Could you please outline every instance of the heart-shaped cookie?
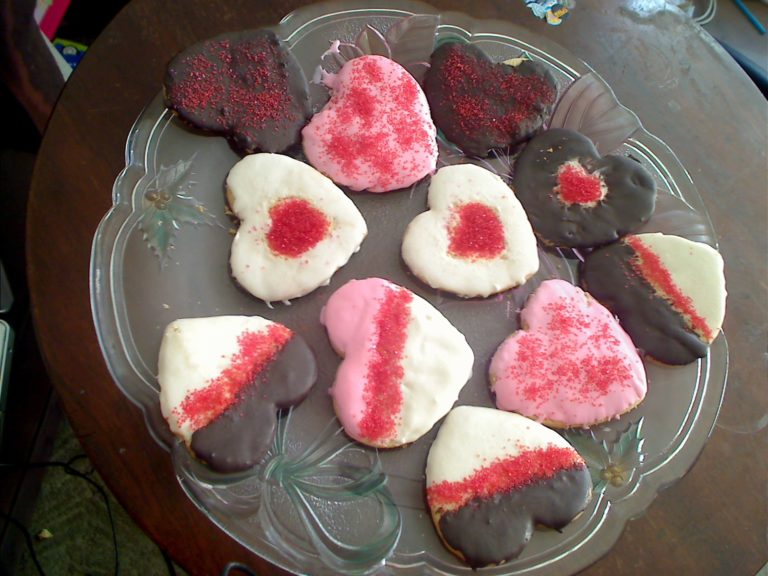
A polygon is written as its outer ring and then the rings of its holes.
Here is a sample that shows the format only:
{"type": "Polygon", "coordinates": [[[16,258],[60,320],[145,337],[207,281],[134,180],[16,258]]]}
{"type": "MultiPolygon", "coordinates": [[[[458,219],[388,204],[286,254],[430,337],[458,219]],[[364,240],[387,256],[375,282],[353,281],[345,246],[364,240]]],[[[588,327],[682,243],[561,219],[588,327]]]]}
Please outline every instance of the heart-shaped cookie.
{"type": "Polygon", "coordinates": [[[302,296],[327,283],[336,270],[345,264],[360,245],[367,233],[365,221],[351,200],[327,178],[307,164],[283,155],[262,153],[246,156],[230,170],[226,183],[229,206],[241,222],[232,244],[230,263],[233,276],[240,285],[255,296],[266,301],[283,301],[302,296]]]}
{"type": "Polygon", "coordinates": [[[384,56],[368,55],[348,61],[337,74],[325,75],[324,82],[333,91],[330,100],[302,131],[303,146],[306,157],[313,166],[337,183],[356,191],[385,192],[407,187],[434,171],[437,159],[436,130],[431,120],[427,101],[418,83],[402,66],[384,56]]]}
{"type": "Polygon", "coordinates": [[[535,237],[522,207],[511,190],[498,176],[483,168],[469,164],[442,167],[431,179],[428,196],[428,211],[417,216],[408,226],[403,239],[402,252],[403,259],[415,275],[434,288],[450,291],[464,297],[485,297],[522,284],[538,270],[539,262],[535,237]]]}
{"type": "Polygon", "coordinates": [[[435,124],[449,140],[461,148],[464,154],[483,157],[493,149],[508,148],[526,140],[539,129],[551,113],[557,99],[557,86],[551,74],[543,64],[529,60],[517,59],[512,63],[493,63],[480,48],[472,44],[449,42],[438,47],[432,55],[430,68],[425,77],[424,88],[435,124]]]}
{"type": "Polygon", "coordinates": [[[543,282],[530,297],[521,313],[522,328],[507,338],[494,353],[490,367],[490,383],[497,407],[504,410],[516,412],[552,427],[587,427],[614,419],[638,405],[645,397],[647,386],[644,366],[632,341],[609,311],[581,289],[565,281],[556,279],[543,282]]]}
{"type": "Polygon", "coordinates": [[[474,356],[463,335],[437,310],[426,301],[404,288],[379,277],[347,282],[331,296],[321,314],[321,321],[326,327],[332,348],[344,358],[338,369],[331,391],[337,416],[346,433],[355,440],[374,447],[389,448],[411,443],[430,430],[434,424],[450,410],[460,391],[471,375],[474,356]]]}
{"type": "Polygon", "coordinates": [[[588,255],[581,267],[581,283],[598,300],[616,315],[637,346],[649,356],[663,363],[676,365],[687,364],[707,354],[708,347],[718,334],[724,318],[726,295],[723,260],[719,252],[707,245],[677,236],[651,233],[627,236],[619,242],[594,251],[588,255]]]}
{"type": "Polygon", "coordinates": [[[250,153],[255,151],[281,152],[297,142],[302,128],[311,114],[307,82],[302,70],[289,50],[272,31],[260,29],[221,35],[198,43],[180,52],[168,65],[164,83],[166,105],[186,121],[198,128],[224,135],[240,150],[250,153]]]}
{"type": "Polygon", "coordinates": [[[176,320],[167,326],[161,344],[158,365],[161,410],[173,433],[182,439],[195,455],[217,471],[230,472],[245,470],[257,464],[266,453],[272,441],[276,424],[276,411],[300,403],[308,394],[316,379],[317,371],[314,355],[303,340],[286,327],[260,317],[222,316],[214,317],[176,320]]]}
{"type": "Polygon", "coordinates": [[[434,523],[441,538],[450,551],[475,568],[500,564],[518,556],[530,540],[535,524],[561,530],[583,511],[590,499],[592,483],[585,463],[579,455],[560,435],[535,422],[521,416],[488,408],[461,406],[452,410],[445,419],[429,452],[426,469],[426,486],[427,500],[434,523]]]}
{"type": "Polygon", "coordinates": [[[551,129],[536,136],[528,143],[514,164],[514,189],[527,214],[537,236],[545,245],[572,248],[586,248],[599,246],[615,241],[640,226],[650,218],[654,211],[656,195],[655,181],[649,172],[637,162],[627,157],[612,155],[601,156],[588,138],[575,131],[564,129],[551,129]]]}

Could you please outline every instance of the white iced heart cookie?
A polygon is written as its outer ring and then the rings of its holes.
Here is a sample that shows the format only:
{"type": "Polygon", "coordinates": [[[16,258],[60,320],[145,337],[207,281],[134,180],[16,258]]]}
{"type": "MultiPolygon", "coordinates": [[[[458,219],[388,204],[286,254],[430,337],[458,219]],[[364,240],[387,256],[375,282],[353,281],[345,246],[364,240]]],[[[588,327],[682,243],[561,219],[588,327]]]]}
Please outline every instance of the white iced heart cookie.
{"type": "Polygon", "coordinates": [[[474,356],[463,335],[433,306],[407,289],[380,278],[348,281],[332,295],[322,312],[321,321],[326,327],[332,346],[344,359],[337,371],[331,392],[336,413],[347,434],[356,440],[374,447],[389,448],[411,443],[430,430],[434,424],[448,412],[458,397],[460,391],[471,376],[474,356]]]}
{"type": "Polygon", "coordinates": [[[226,182],[228,202],[232,211],[241,221],[232,244],[230,259],[232,274],[241,286],[255,296],[266,301],[282,301],[300,297],[329,282],[335,271],[345,264],[359,248],[367,233],[366,223],[352,201],[326,177],[308,165],[283,155],[263,153],[246,156],[231,169],[226,182]]]}
{"type": "Polygon", "coordinates": [[[466,164],[443,167],[432,177],[428,195],[428,211],[417,216],[408,226],[402,244],[403,259],[415,275],[434,288],[448,291],[464,297],[485,297],[521,285],[538,270],[539,264],[536,240],[524,210],[511,189],[495,174],[478,166],[466,164]]]}

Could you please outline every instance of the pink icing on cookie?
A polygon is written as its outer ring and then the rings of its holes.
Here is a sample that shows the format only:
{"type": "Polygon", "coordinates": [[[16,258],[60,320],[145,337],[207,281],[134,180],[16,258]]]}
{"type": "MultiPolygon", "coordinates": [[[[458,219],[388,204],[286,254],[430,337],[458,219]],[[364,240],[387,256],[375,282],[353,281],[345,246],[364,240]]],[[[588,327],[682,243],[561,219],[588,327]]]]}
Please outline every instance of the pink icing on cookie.
{"type": "Polygon", "coordinates": [[[302,131],[304,151],[310,164],[336,182],[357,191],[385,192],[409,186],[435,170],[437,157],[436,133],[425,96],[413,77],[396,62],[381,56],[363,56],[347,62],[337,75],[326,75],[324,80],[332,92],[331,99],[302,131]]]}
{"type": "Polygon", "coordinates": [[[491,383],[499,408],[520,413],[533,419],[566,427],[577,426],[585,427],[616,418],[639,403],[646,394],[646,379],[644,367],[631,340],[609,311],[578,288],[563,280],[550,280],[542,283],[529,300],[521,314],[521,322],[525,329],[518,331],[505,340],[495,353],[490,366],[491,383]]]}

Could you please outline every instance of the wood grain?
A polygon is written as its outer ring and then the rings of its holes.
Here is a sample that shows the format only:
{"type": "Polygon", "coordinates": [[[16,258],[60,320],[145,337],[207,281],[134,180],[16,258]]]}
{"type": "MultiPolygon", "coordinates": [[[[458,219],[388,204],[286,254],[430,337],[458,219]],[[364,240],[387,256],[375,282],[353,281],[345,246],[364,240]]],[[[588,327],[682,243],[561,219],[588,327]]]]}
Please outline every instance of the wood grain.
{"type": "MultiPolygon", "coordinates": [[[[583,573],[591,575],[638,574],[755,574],[768,559],[765,543],[768,514],[765,503],[767,442],[765,419],[765,353],[767,310],[766,161],[768,113],[762,96],[724,52],[700,29],[675,12],[655,11],[653,2],[581,0],[571,19],[557,29],[534,20],[520,2],[476,2],[471,10],[479,18],[510,18],[560,43],[594,67],[614,87],[621,102],[638,113],[647,128],[675,149],[701,192],[719,236],[725,261],[730,298],[725,327],[731,346],[731,383],[723,411],[734,424],[717,428],[690,474],[661,494],[642,517],[631,522],[611,552],[583,573]]],[[[96,339],[89,302],[89,264],[91,244],[97,224],[110,207],[112,182],[124,165],[124,143],[132,123],[144,105],[158,92],[166,63],[173,54],[192,42],[229,30],[272,24],[304,2],[224,0],[157,3],[147,0],[134,0],[122,11],[90,49],[63,92],[45,133],[33,179],[27,230],[29,278],[36,329],[47,368],[77,434],[102,477],[140,526],[192,574],[217,574],[230,560],[248,563],[262,574],[281,573],[237,544],[197,511],[176,483],[169,455],[151,439],[139,410],[129,403],[110,379],[96,339]]],[[[466,2],[434,2],[440,9],[467,9],[466,2]]]]}

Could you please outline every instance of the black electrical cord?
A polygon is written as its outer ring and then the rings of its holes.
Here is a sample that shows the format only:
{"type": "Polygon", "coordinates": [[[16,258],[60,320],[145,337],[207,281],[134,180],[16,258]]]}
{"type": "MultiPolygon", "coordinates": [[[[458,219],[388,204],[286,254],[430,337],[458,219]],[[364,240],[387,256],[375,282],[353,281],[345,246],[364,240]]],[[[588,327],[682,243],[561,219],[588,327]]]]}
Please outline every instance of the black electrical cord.
{"type": "MultiPolygon", "coordinates": [[[[26,469],[53,468],[61,468],[69,475],[85,480],[99,492],[103,499],[106,507],[111,529],[114,554],[114,575],[119,576],[119,552],[115,524],[107,493],[99,484],[85,473],[81,472],[72,466],[74,462],[86,458],[85,455],[77,455],[65,462],[58,461],[38,462],[31,462],[23,464],[5,463],[0,463],[0,469],[26,469]]],[[[27,528],[4,512],[0,511],[0,514],[24,534],[26,544],[38,572],[41,576],[45,574],[35,552],[31,536],[27,528]]]]}

